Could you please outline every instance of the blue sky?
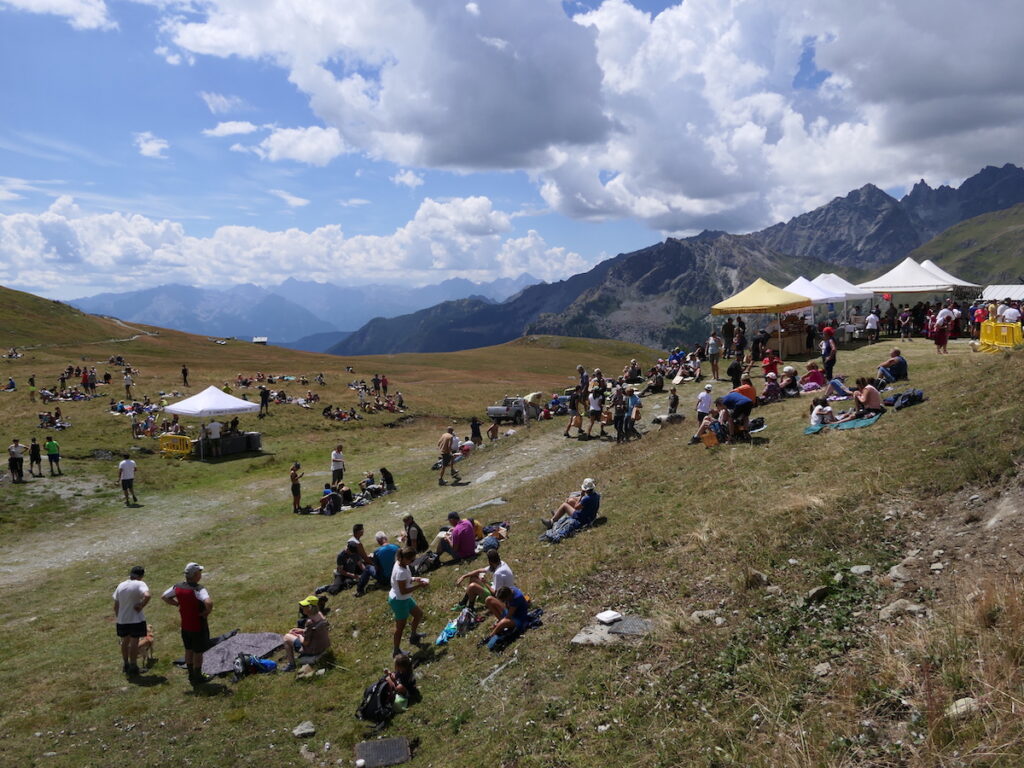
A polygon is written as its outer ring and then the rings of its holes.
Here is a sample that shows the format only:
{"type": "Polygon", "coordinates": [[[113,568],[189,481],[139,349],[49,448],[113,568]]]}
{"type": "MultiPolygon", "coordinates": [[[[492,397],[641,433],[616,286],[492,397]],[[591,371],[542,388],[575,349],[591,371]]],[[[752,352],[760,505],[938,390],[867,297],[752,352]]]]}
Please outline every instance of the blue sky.
{"type": "Polygon", "coordinates": [[[1021,87],[1018,82],[1020,13],[1012,3],[995,2],[983,25],[966,3],[875,4],[872,13],[855,13],[839,2],[778,4],[755,0],[691,0],[684,4],[619,1],[511,4],[487,0],[281,0],[271,6],[255,0],[0,0],[0,283],[62,298],[173,280],[197,284],[272,283],[291,277],[358,282],[434,282],[457,275],[483,280],[528,271],[547,280],[569,276],[610,255],[706,228],[749,231],[799,213],[869,181],[898,192],[918,179],[955,183],[987,163],[1020,162],[1021,87]],[[953,70],[945,47],[953,38],[973,59],[953,70]],[[968,94],[977,120],[948,117],[968,94]]]}

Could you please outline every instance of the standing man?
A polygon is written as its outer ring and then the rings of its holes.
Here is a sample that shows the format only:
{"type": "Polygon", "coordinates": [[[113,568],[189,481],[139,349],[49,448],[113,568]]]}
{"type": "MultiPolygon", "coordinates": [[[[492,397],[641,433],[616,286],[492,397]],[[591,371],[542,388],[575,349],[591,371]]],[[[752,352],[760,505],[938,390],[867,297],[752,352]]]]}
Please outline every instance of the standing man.
{"type": "Polygon", "coordinates": [[[220,457],[221,453],[221,434],[223,425],[215,418],[206,425],[206,429],[211,448],[212,457],[220,457]]]}
{"type": "Polygon", "coordinates": [[[258,414],[258,418],[261,418],[265,415],[269,415],[269,411],[270,391],[264,385],[259,386],[260,392],[260,409],[258,414]]]}
{"type": "Polygon", "coordinates": [[[206,588],[199,584],[204,568],[196,562],[189,562],[184,569],[184,581],[169,588],[162,594],[162,600],[166,603],[177,607],[180,615],[182,641],[185,651],[185,659],[190,682],[193,686],[207,681],[202,672],[203,653],[209,648],[210,640],[208,618],[213,609],[213,602],[206,588]]]}
{"type": "Polygon", "coordinates": [[[379,374],[375,374],[371,380],[375,396],[380,394],[381,384],[381,379],[379,374]]]}
{"type": "Polygon", "coordinates": [[[184,387],[189,387],[188,374],[189,376],[189,370],[186,363],[182,363],[181,374],[184,387]]]}
{"type": "Polygon", "coordinates": [[[30,470],[30,474],[34,477],[42,477],[41,464],[41,446],[39,445],[36,437],[32,437],[29,448],[30,470]],[[38,468],[38,476],[36,473],[36,468],[38,468]]]}
{"type": "Polygon", "coordinates": [[[50,476],[54,475],[54,469],[56,468],[58,474],[63,474],[60,468],[60,445],[54,440],[52,436],[47,436],[44,446],[47,454],[49,464],[50,476]]]}
{"type": "Polygon", "coordinates": [[[126,370],[123,377],[126,396],[127,399],[132,400],[132,393],[131,389],[134,382],[131,373],[126,370]]]}
{"type": "Polygon", "coordinates": [[[729,358],[733,353],[733,343],[735,331],[735,327],[731,317],[727,317],[721,328],[721,334],[724,344],[724,355],[729,358]]]}
{"type": "Polygon", "coordinates": [[[343,444],[339,443],[331,454],[332,484],[336,484],[342,481],[346,467],[345,462],[345,458],[343,452],[343,444]]]}
{"type": "Polygon", "coordinates": [[[878,339],[878,335],[880,319],[873,309],[866,318],[865,321],[865,328],[868,339],[868,343],[876,343],[878,339]]]}
{"type": "Polygon", "coordinates": [[[8,462],[9,467],[12,477],[12,482],[17,483],[24,483],[23,470],[24,455],[26,451],[26,447],[20,443],[19,438],[13,438],[12,444],[8,448],[9,457],[8,462]]]}
{"type": "Polygon", "coordinates": [[[451,475],[454,483],[461,481],[461,477],[454,467],[453,463],[454,459],[454,427],[448,427],[438,441],[438,448],[440,452],[441,465],[438,484],[442,486],[447,484],[444,478],[446,468],[451,467],[451,475]]]}
{"type": "Polygon", "coordinates": [[[118,466],[118,477],[124,496],[126,506],[130,506],[130,503],[137,503],[138,500],[134,490],[134,481],[137,464],[130,458],[129,454],[123,454],[123,459],[118,466]],[[129,502],[129,493],[131,494],[132,502],[129,502]]]}
{"type": "Polygon", "coordinates": [[[113,594],[113,609],[116,621],[116,630],[120,643],[123,661],[123,673],[130,676],[138,675],[140,671],[137,662],[139,640],[148,634],[146,621],[143,610],[150,600],[151,596],[148,586],[142,579],[145,572],[143,566],[137,565],[130,569],[129,579],[122,582],[117,586],[113,594]]]}
{"type": "Polygon", "coordinates": [[[386,374],[382,374],[380,378],[380,385],[382,392],[385,397],[388,395],[388,390],[389,382],[386,374]]]}

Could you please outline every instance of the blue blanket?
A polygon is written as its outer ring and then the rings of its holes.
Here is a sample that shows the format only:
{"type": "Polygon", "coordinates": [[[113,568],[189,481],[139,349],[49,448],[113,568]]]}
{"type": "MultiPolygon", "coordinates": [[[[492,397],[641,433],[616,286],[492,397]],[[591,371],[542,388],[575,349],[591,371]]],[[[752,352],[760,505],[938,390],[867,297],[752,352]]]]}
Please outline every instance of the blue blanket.
{"type": "Polygon", "coordinates": [[[807,426],[804,431],[805,435],[816,434],[827,429],[855,429],[872,426],[884,414],[875,414],[870,417],[837,423],[807,426]]]}

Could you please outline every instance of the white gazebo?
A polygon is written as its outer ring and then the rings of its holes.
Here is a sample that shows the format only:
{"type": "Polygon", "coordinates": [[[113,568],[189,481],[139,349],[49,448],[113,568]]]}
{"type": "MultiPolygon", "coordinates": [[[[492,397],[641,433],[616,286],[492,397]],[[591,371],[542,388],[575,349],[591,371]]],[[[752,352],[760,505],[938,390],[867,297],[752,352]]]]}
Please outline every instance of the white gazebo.
{"type": "Polygon", "coordinates": [[[953,289],[954,283],[947,279],[941,278],[936,274],[923,267],[908,256],[906,259],[878,278],[858,284],[859,288],[877,293],[944,293],[953,289]]]}
{"type": "Polygon", "coordinates": [[[259,412],[259,404],[250,402],[233,396],[212,385],[198,394],[163,408],[165,412],[182,416],[196,418],[208,418],[216,416],[230,416],[259,412]]]}
{"type": "Polygon", "coordinates": [[[980,285],[963,280],[947,272],[930,260],[921,261],[921,267],[934,274],[941,279],[949,281],[953,286],[971,288],[980,288],[980,285]]]}

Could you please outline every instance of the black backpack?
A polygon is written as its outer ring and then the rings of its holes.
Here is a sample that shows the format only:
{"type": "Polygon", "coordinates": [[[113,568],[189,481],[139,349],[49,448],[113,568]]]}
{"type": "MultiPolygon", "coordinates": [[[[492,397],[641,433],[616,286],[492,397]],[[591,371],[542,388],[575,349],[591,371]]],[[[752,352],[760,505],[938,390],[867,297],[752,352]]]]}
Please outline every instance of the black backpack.
{"type": "Polygon", "coordinates": [[[440,557],[434,552],[425,552],[414,559],[410,566],[410,570],[413,575],[419,576],[434,570],[440,566],[440,557]]]}
{"type": "Polygon", "coordinates": [[[909,389],[898,396],[894,405],[896,411],[922,402],[926,399],[922,390],[918,389],[909,389]]]}
{"type": "Polygon", "coordinates": [[[361,703],[357,709],[355,715],[358,719],[379,724],[389,721],[394,716],[394,691],[389,684],[386,677],[382,677],[377,681],[365,688],[361,703]]]}

